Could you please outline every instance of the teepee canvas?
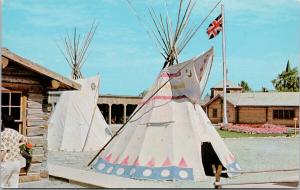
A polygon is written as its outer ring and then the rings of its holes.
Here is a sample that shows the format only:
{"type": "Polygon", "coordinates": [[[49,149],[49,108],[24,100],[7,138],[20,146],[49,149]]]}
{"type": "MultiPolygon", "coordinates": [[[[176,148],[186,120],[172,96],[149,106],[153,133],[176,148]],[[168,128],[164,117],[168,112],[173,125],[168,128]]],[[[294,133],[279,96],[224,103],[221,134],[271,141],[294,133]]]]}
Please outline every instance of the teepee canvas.
{"type": "Polygon", "coordinates": [[[200,97],[203,92],[210,70],[213,58],[213,49],[211,49],[199,57],[180,64],[167,67],[162,70],[153,86],[146,95],[136,110],[139,110],[130,120],[122,130],[108,145],[100,154],[93,163],[93,167],[95,171],[100,173],[136,179],[165,180],[194,180],[198,181],[205,180],[207,175],[212,175],[212,164],[222,164],[224,168],[231,171],[235,171],[240,169],[233,155],[228,149],[199,104],[200,97]]]}
{"type": "Polygon", "coordinates": [[[81,84],[81,89],[76,91],[61,92],[62,93],[49,121],[48,132],[48,149],[51,150],[74,151],[93,151],[98,150],[110,139],[111,135],[108,126],[103,117],[97,105],[99,82],[99,76],[95,76],[87,79],[79,79],[75,81],[81,84]]]}

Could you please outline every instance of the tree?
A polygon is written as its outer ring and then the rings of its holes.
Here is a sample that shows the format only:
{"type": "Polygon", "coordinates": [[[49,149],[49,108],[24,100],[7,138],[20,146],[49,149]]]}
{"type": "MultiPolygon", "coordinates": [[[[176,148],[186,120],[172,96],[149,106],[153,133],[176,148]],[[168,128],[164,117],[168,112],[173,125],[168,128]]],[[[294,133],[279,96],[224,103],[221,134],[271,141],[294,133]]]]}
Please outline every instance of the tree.
{"type": "Polygon", "coordinates": [[[299,79],[297,67],[293,68],[291,68],[289,59],[286,66],[286,68],[282,73],[277,76],[277,78],[271,81],[276,90],[280,92],[298,92],[299,90],[299,79]]]}
{"type": "Polygon", "coordinates": [[[262,92],[269,92],[269,91],[266,87],[262,86],[262,92]]]}
{"type": "Polygon", "coordinates": [[[248,92],[253,90],[251,89],[246,81],[242,80],[240,84],[238,85],[241,86],[243,88],[243,92],[248,92]]]}
{"type": "Polygon", "coordinates": [[[141,97],[143,97],[147,94],[148,90],[146,90],[142,91],[139,95],[141,97]]]}

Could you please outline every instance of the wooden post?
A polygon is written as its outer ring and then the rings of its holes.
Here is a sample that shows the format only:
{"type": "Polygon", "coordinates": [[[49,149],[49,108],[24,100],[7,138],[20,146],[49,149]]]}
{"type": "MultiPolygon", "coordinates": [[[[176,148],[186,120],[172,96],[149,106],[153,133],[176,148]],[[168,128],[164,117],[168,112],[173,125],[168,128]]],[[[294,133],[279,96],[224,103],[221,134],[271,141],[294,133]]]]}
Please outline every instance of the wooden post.
{"type": "Polygon", "coordinates": [[[124,104],[123,107],[124,105],[123,114],[123,125],[126,121],[126,106],[128,105],[124,104]]]}
{"type": "Polygon", "coordinates": [[[27,135],[27,113],[26,115],[27,109],[27,97],[23,94],[21,98],[21,112],[22,116],[21,117],[22,123],[22,127],[21,132],[23,135],[27,135]]]}
{"type": "Polygon", "coordinates": [[[217,171],[215,168],[215,165],[211,166],[213,167],[213,171],[215,171],[215,177],[216,179],[214,185],[215,189],[221,189],[220,180],[222,172],[222,165],[218,165],[217,171]]]}
{"type": "Polygon", "coordinates": [[[112,105],[111,104],[107,104],[109,105],[109,114],[108,112],[109,123],[107,124],[111,125],[111,109],[112,105]]]}
{"type": "Polygon", "coordinates": [[[294,134],[296,138],[296,133],[297,135],[296,130],[297,122],[298,118],[294,118],[294,134]]]}

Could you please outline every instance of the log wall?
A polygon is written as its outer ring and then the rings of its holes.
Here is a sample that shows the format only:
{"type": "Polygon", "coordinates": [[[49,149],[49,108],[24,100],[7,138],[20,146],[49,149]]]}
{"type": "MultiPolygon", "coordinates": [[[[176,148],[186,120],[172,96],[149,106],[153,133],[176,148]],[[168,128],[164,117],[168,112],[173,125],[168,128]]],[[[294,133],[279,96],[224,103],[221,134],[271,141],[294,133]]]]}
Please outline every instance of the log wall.
{"type": "Polygon", "coordinates": [[[29,173],[32,175],[36,174],[41,176],[39,177],[48,177],[47,166],[47,122],[49,117],[49,113],[47,107],[47,102],[44,100],[48,97],[41,94],[33,93],[29,93],[27,101],[27,121],[26,134],[28,138],[29,142],[33,143],[33,155],[32,164],[30,168],[29,173]]]}
{"type": "Polygon", "coordinates": [[[239,119],[238,123],[245,123],[258,124],[262,124],[267,122],[266,119],[266,108],[262,107],[240,107],[239,110],[239,119]]]}

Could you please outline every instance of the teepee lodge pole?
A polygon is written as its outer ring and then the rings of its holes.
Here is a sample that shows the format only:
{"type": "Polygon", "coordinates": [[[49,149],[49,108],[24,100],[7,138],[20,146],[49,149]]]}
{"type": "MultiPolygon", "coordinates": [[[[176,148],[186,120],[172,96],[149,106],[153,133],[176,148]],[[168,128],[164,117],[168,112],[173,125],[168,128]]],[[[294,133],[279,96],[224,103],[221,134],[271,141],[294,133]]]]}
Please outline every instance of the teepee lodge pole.
{"type": "Polygon", "coordinates": [[[83,76],[81,72],[81,68],[85,62],[87,58],[87,49],[88,49],[98,26],[97,24],[93,23],[90,30],[85,36],[85,37],[82,42],[80,34],[77,33],[76,27],[75,26],[74,32],[72,38],[71,38],[68,33],[64,40],[64,50],[58,45],[59,50],[60,50],[68,64],[71,68],[71,78],[75,80],[78,79],[83,78],[83,76]]]}
{"type": "Polygon", "coordinates": [[[168,12],[166,7],[166,15],[164,19],[162,14],[157,12],[152,8],[147,8],[150,16],[150,21],[147,19],[142,19],[137,13],[132,4],[130,0],[126,0],[130,8],[133,12],[141,24],[145,29],[151,40],[153,40],[155,45],[164,59],[164,63],[162,69],[173,65],[178,63],[178,57],[179,55],[187,45],[191,39],[192,39],[208,17],[216,8],[220,3],[221,1],[217,2],[216,4],[209,13],[202,21],[199,25],[191,25],[190,20],[191,14],[196,4],[196,0],[185,0],[187,1],[180,0],[175,24],[173,29],[172,19],[169,18],[168,12]],[[182,5],[186,3],[186,6],[182,5]],[[147,25],[144,24],[147,23],[147,25]]]}
{"type": "Polygon", "coordinates": [[[227,76],[226,58],[226,47],[225,30],[225,19],[224,10],[224,6],[222,3],[221,7],[222,21],[222,48],[223,66],[223,125],[225,128],[228,124],[227,115],[227,99],[226,94],[227,88],[226,90],[227,76]]]}

